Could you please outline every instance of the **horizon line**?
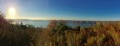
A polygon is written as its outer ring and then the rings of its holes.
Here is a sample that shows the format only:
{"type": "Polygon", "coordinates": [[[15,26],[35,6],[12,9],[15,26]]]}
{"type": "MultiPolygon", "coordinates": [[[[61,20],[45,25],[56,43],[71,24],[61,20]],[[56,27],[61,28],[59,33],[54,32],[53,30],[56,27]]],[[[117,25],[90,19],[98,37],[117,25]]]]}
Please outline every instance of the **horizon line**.
{"type": "Polygon", "coordinates": [[[77,19],[30,19],[20,18],[16,19],[6,18],[4,19],[11,20],[34,20],[32,21],[37,20],[51,20],[49,21],[54,20],[59,20],[57,21],[62,20],[75,21],[120,21],[120,20],[89,20],[77,19]]]}

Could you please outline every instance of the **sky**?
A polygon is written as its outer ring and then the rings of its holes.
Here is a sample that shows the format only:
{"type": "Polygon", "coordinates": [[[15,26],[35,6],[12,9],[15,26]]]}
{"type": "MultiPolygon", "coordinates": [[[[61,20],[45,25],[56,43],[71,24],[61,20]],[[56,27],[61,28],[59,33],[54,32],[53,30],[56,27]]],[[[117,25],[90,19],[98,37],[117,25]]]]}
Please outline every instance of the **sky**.
{"type": "Polygon", "coordinates": [[[0,0],[0,9],[4,14],[8,14],[6,13],[10,7],[14,7],[16,10],[16,14],[17,12],[16,16],[19,16],[15,18],[24,19],[51,19],[51,20],[55,19],[60,20],[58,19],[62,20],[60,19],[65,20],[118,20],[119,22],[120,18],[120,1],[118,0],[0,0]]]}

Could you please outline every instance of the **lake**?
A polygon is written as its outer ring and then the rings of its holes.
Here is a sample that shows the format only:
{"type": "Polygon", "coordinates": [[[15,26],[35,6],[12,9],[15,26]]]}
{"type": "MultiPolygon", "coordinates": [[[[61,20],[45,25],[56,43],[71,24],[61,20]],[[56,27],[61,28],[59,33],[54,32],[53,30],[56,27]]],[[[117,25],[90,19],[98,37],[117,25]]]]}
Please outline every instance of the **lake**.
{"type": "Polygon", "coordinates": [[[45,28],[48,26],[49,22],[50,21],[16,21],[12,22],[15,24],[19,24],[23,23],[23,25],[32,25],[36,27],[40,27],[45,28]]]}
{"type": "MultiPolygon", "coordinates": [[[[23,25],[32,25],[36,27],[39,27],[46,28],[50,22],[51,21],[43,21],[45,20],[37,21],[32,20],[34,21],[29,20],[31,21],[27,20],[23,20],[21,21],[20,19],[19,21],[15,21],[12,23],[17,24],[21,24],[22,21],[23,25]]],[[[83,23],[78,24],[74,24],[74,23],[70,21],[70,22],[67,23],[68,26],[73,26],[71,27],[78,26],[85,27],[89,27],[95,24],[97,22],[89,21],[78,21],[83,23]]]]}

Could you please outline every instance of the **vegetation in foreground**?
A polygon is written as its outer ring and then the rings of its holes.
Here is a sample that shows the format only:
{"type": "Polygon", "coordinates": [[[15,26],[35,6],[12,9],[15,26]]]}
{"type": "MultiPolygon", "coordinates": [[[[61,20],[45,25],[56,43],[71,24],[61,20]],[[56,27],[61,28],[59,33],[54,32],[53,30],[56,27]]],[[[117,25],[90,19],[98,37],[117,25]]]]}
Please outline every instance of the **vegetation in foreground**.
{"type": "Polygon", "coordinates": [[[20,24],[17,25],[11,24],[2,16],[4,14],[1,14],[0,17],[0,46],[120,46],[120,22],[96,22],[96,24],[90,27],[86,28],[80,27],[82,26],[71,27],[67,25],[67,24],[62,21],[59,22],[54,20],[53,22],[52,20],[50,24],[49,24],[47,28],[36,28],[30,25],[26,25],[20,24]]]}

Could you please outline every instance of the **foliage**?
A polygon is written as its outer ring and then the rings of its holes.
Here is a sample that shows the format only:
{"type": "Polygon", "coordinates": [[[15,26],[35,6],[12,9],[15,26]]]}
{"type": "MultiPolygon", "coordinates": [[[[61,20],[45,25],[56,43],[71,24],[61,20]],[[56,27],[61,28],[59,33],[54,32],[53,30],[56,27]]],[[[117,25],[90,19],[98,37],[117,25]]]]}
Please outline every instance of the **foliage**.
{"type": "Polygon", "coordinates": [[[21,23],[20,25],[16,25],[8,23],[6,19],[5,20],[2,14],[0,16],[0,46],[120,46],[120,22],[111,22],[109,21],[103,22],[104,21],[98,22],[96,20],[96,24],[92,26],[87,28],[83,28],[82,26],[76,26],[75,28],[71,28],[71,27],[67,25],[65,21],[57,21],[55,20],[50,22],[49,26],[46,28],[35,28],[34,26],[30,25],[24,25],[21,23]]]}

